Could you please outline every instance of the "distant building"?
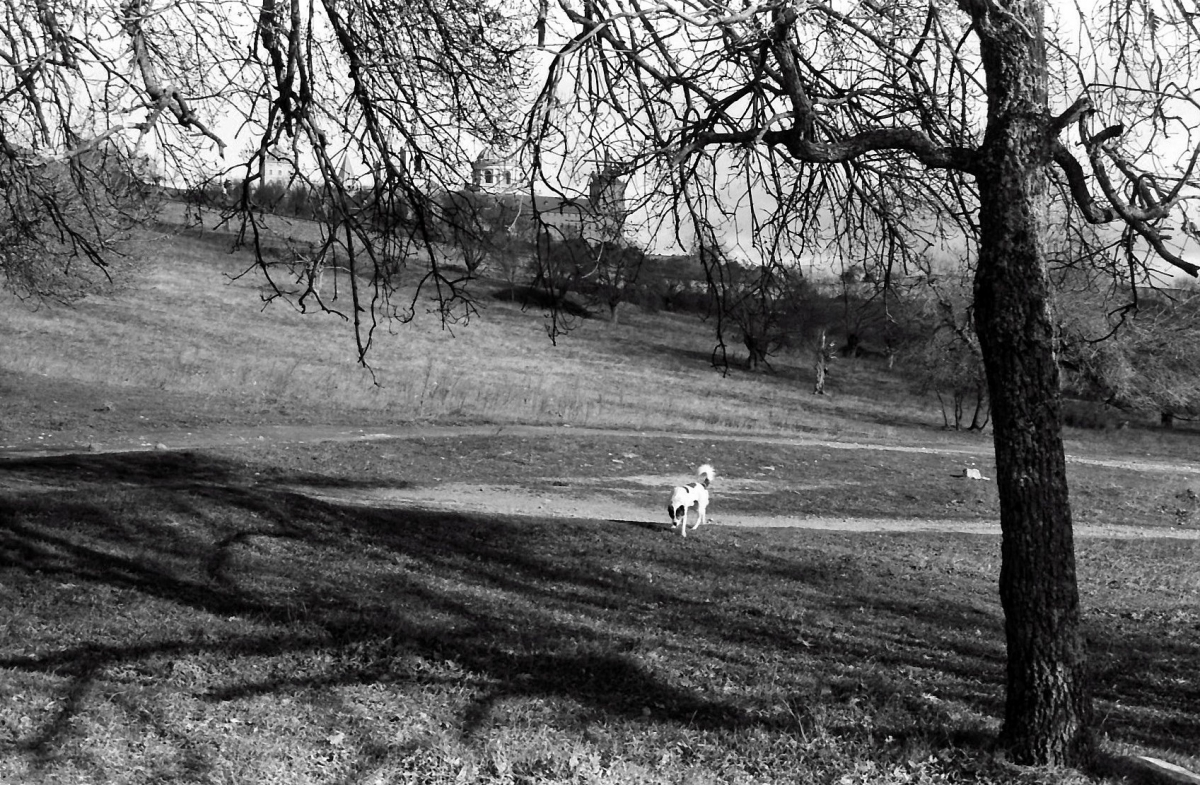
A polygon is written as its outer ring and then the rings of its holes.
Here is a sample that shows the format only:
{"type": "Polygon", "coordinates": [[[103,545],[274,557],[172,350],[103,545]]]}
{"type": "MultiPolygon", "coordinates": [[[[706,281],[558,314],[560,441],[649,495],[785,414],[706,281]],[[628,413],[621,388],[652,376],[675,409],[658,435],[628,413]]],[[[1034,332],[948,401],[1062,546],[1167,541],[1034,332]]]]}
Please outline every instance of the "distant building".
{"type": "Polygon", "coordinates": [[[471,183],[472,189],[492,193],[501,193],[512,192],[521,188],[524,183],[524,178],[516,157],[502,152],[493,147],[485,149],[472,163],[471,183]]]}
{"type": "MultiPolygon", "coordinates": [[[[591,242],[614,242],[621,239],[628,211],[626,204],[627,183],[621,176],[620,167],[606,157],[590,176],[586,194],[532,194],[531,179],[522,166],[518,155],[493,147],[486,148],[472,161],[469,179],[464,187],[454,192],[438,186],[421,152],[406,141],[398,141],[387,164],[395,168],[413,188],[405,188],[395,209],[402,220],[411,220],[421,208],[410,201],[431,198],[467,205],[502,220],[505,229],[530,242],[545,234],[556,240],[583,238],[591,242]],[[455,199],[454,193],[463,195],[464,199],[455,199]]],[[[338,176],[349,189],[366,189],[387,179],[383,161],[376,161],[362,174],[356,175],[352,152],[347,148],[341,152],[337,165],[338,176]]],[[[273,147],[263,157],[261,184],[289,188],[297,184],[296,162],[273,147]]]]}
{"type": "Polygon", "coordinates": [[[547,194],[530,195],[529,178],[522,168],[517,156],[489,146],[473,162],[469,190],[501,197],[507,202],[513,200],[517,218],[513,225],[515,231],[531,239],[544,230],[557,239],[583,238],[592,242],[610,242],[620,239],[627,214],[625,198],[627,184],[620,178],[618,168],[610,161],[605,161],[590,178],[587,195],[547,194]]]}
{"type": "Polygon", "coordinates": [[[294,178],[296,170],[292,160],[279,154],[275,148],[271,148],[266,153],[263,159],[261,181],[263,185],[279,184],[286,187],[290,185],[294,178]]]}

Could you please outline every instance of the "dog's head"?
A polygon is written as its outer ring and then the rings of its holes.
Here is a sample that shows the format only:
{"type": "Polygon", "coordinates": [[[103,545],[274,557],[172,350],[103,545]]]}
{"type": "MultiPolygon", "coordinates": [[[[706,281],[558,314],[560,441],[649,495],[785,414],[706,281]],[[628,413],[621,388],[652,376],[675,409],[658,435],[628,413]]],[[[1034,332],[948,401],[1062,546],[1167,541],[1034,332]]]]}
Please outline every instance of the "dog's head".
{"type": "Polygon", "coordinates": [[[683,517],[685,515],[686,507],[682,505],[675,506],[673,505],[668,505],[668,513],[673,525],[678,523],[683,517]]]}

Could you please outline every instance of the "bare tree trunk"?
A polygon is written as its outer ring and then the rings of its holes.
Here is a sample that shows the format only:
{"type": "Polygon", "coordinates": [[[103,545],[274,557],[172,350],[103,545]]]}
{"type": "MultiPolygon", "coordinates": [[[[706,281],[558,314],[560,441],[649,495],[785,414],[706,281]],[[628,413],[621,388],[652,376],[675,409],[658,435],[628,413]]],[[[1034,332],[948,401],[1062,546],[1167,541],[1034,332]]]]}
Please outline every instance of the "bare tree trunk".
{"type": "Polygon", "coordinates": [[[819,337],[814,359],[815,381],[813,394],[824,395],[825,391],[824,388],[829,357],[829,347],[827,341],[826,331],[822,330],[819,337]]]}
{"type": "Polygon", "coordinates": [[[765,361],[766,351],[756,338],[746,333],[743,337],[743,342],[746,347],[748,352],[747,363],[747,370],[757,370],[765,361]]]}
{"type": "Polygon", "coordinates": [[[1087,689],[1064,452],[1058,366],[1054,357],[1044,242],[1048,190],[1045,173],[1051,159],[1046,107],[1046,58],[1042,38],[1031,39],[1022,31],[1042,29],[1041,5],[1029,1],[1013,3],[1008,34],[985,37],[982,52],[988,77],[989,115],[985,144],[976,173],[980,192],[980,254],[975,281],[975,316],[991,397],[1002,535],[1001,601],[1005,616],[1008,661],[1005,717],[1000,741],[1021,764],[1075,765],[1087,756],[1090,746],[1091,699],[1087,689]]]}
{"type": "Polygon", "coordinates": [[[935,394],[939,402],[941,411],[943,415],[944,426],[944,430],[949,430],[950,424],[946,408],[946,403],[940,390],[936,390],[935,394]]]}
{"type": "Polygon", "coordinates": [[[975,391],[975,406],[971,424],[968,430],[977,431],[982,430],[987,424],[990,418],[990,404],[987,397],[985,386],[982,381],[975,391]]]}

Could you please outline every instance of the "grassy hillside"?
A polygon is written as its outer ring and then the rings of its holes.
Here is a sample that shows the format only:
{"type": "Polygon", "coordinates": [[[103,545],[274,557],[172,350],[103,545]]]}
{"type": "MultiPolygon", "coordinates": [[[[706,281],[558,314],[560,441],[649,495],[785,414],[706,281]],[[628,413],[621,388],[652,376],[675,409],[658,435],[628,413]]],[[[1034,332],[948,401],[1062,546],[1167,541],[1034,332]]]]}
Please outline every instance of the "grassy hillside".
{"type": "Polygon", "coordinates": [[[0,310],[0,444],[88,444],[112,433],[158,434],[279,424],[515,423],[571,425],[519,437],[504,430],[361,442],[252,443],[191,449],[30,457],[0,452],[0,783],[823,783],[1154,783],[1129,757],[1141,754],[1200,769],[1200,537],[1200,476],[1174,466],[1196,456],[1195,434],[1140,430],[1070,433],[1070,476],[1077,521],[1125,533],[1078,540],[1079,574],[1103,755],[1087,772],[1019,769],[992,753],[1004,692],[1003,622],[996,595],[1000,543],[995,533],[828,531],[710,525],[683,540],[666,526],[660,490],[640,480],[713,459],[726,483],[715,488],[715,516],[734,510],[796,518],[852,516],[996,522],[995,486],[951,476],[970,455],[989,475],[987,435],[942,432],[934,403],[912,397],[902,376],[863,362],[836,365],[827,398],[813,398],[804,358],[780,358],[778,374],[714,373],[708,325],[671,315],[630,312],[620,326],[588,319],[556,347],[546,339],[540,315],[495,299],[480,281],[481,318],[450,333],[425,318],[380,335],[371,359],[378,382],[354,364],[349,328],[338,318],[261,305],[259,283],[212,238],[147,234],[131,279],[71,307],[4,302],[0,310]],[[564,518],[398,504],[392,491],[450,484],[618,498],[646,514],[564,518]]]}
{"type": "MultiPolygon", "coordinates": [[[[842,363],[833,372],[830,398],[811,397],[811,370],[804,358],[780,357],[776,375],[714,372],[709,361],[714,344],[712,326],[694,317],[628,311],[619,325],[589,318],[554,346],[546,337],[544,315],[494,296],[500,285],[480,280],[472,289],[481,313],[468,323],[445,328],[421,307],[414,324],[383,324],[369,358],[375,377],[356,366],[350,326],[336,315],[299,314],[280,301],[263,308],[260,277],[233,278],[250,264],[246,254],[225,254],[226,237],[145,236],[145,260],[122,289],[68,306],[44,303],[31,307],[6,299],[0,312],[0,367],[7,372],[100,386],[111,403],[141,394],[192,401],[217,400],[232,402],[221,416],[232,421],[285,418],[390,422],[554,422],[579,426],[666,427],[872,433],[891,424],[939,424],[936,410],[909,397],[903,380],[857,363],[842,363]]],[[[330,304],[349,309],[345,295],[330,304]]],[[[327,297],[336,282],[328,275],[327,297]]]]}
{"type": "MultiPolygon", "coordinates": [[[[336,315],[298,313],[282,301],[263,306],[263,280],[255,273],[239,278],[252,264],[246,252],[229,253],[229,235],[210,232],[186,234],[146,231],[113,290],[72,305],[24,302],[0,293],[0,434],[14,438],[69,432],[85,435],[142,419],[147,428],[194,427],[204,423],[336,422],[366,424],[429,422],[555,423],[576,426],[817,433],[834,438],[891,438],[903,431],[905,440],[980,442],[978,435],[943,434],[936,400],[914,396],[902,361],[892,373],[869,361],[837,361],[832,368],[827,397],[811,396],[812,374],[809,357],[786,355],[775,359],[776,374],[749,373],[735,367],[727,377],[712,369],[713,327],[696,317],[628,310],[619,325],[589,318],[554,346],[545,335],[545,315],[496,296],[502,284],[481,279],[472,286],[480,314],[469,323],[446,327],[420,307],[414,323],[383,323],[369,357],[372,373],[357,366],[350,324],[336,315]]],[[[1187,457],[1195,453],[1195,434],[1135,431],[1116,434],[1071,432],[1073,450],[1187,457]]],[[[345,284],[328,275],[324,291],[333,306],[348,309],[345,284]],[[344,296],[332,300],[335,283],[344,296]]]]}

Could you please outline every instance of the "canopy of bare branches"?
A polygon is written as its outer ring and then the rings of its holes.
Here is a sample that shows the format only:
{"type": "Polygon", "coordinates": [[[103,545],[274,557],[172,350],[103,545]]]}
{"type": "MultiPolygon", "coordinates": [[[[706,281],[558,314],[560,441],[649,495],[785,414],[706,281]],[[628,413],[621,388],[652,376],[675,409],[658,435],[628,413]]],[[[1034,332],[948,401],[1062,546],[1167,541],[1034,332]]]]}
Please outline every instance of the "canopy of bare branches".
{"type": "MultiPolygon", "coordinates": [[[[69,237],[69,252],[103,264],[106,232],[85,233],[69,219],[62,188],[47,189],[40,171],[48,162],[73,163],[90,150],[120,154],[133,174],[183,188],[208,180],[237,184],[226,216],[247,245],[258,245],[263,223],[252,194],[272,161],[287,161],[291,186],[304,186],[322,195],[329,206],[323,240],[297,276],[262,267],[281,294],[329,308],[312,285],[322,265],[336,257],[356,272],[350,309],[365,354],[377,318],[411,315],[412,302],[392,302],[396,261],[428,245],[433,192],[457,181],[477,151],[472,143],[505,143],[520,131],[518,106],[528,69],[523,47],[528,22],[488,0],[351,3],[268,0],[261,2],[194,3],[187,0],[126,0],[120,2],[5,0],[0,7],[0,165],[9,198],[0,222],[6,235],[69,237]]],[[[461,302],[456,282],[430,253],[423,280],[449,315],[461,302]]],[[[90,188],[78,176],[59,184],[72,186],[78,203],[90,188]]]]}
{"type": "Polygon", "coordinates": [[[1047,107],[1028,107],[1041,114],[1055,164],[1049,171],[1060,199],[1054,227],[1065,236],[1120,253],[1122,268],[1160,259],[1194,275],[1198,268],[1180,254],[1180,241],[1195,232],[1185,201],[1195,197],[1194,175],[1200,119],[1194,88],[1200,50],[1195,18],[1176,2],[1106,3],[1101,17],[1084,8],[1065,7],[1040,30],[1001,4],[971,0],[956,4],[918,0],[883,3],[663,2],[649,5],[628,0],[589,0],[560,6],[576,32],[556,57],[541,105],[544,115],[534,127],[566,135],[582,126],[584,138],[622,145],[632,166],[645,166],[659,183],[657,215],[671,209],[679,223],[738,224],[732,236],[759,259],[840,258],[846,267],[863,262],[888,268],[973,258],[978,203],[973,176],[986,162],[982,154],[989,117],[989,89],[983,61],[1010,34],[1036,41],[1047,50],[1047,107]]]}

